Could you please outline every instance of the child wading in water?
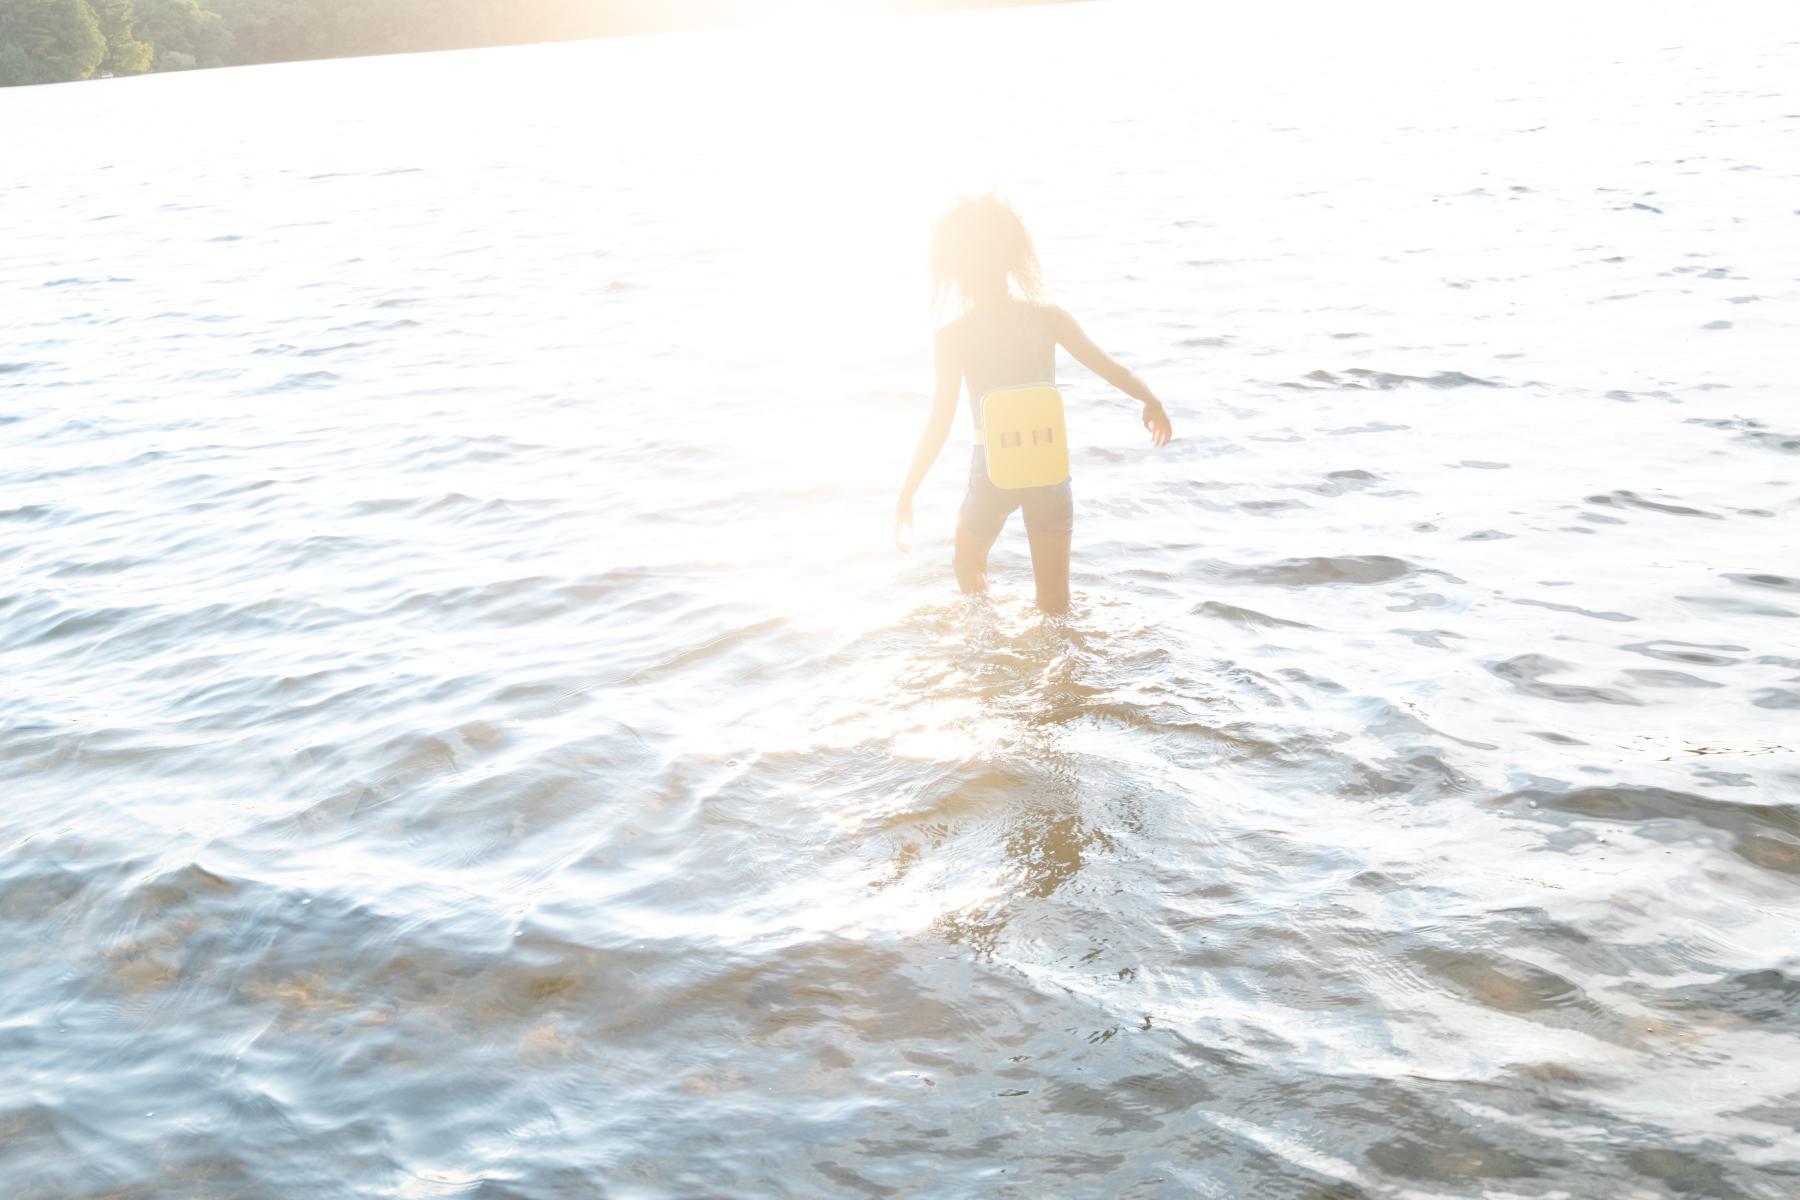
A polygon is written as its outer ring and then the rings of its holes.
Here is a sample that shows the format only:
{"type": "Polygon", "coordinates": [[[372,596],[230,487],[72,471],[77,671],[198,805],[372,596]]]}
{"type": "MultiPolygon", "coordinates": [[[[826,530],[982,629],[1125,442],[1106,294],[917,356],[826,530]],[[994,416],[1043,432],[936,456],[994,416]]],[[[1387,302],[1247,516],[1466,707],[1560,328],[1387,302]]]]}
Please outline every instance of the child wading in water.
{"type": "Polygon", "coordinates": [[[966,384],[976,431],[976,444],[955,533],[954,569],[960,589],[969,594],[986,592],[988,554],[1012,510],[1022,508],[1034,571],[1037,606],[1054,615],[1069,609],[1069,566],[1073,516],[1071,484],[1001,490],[990,481],[982,439],[981,397],[997,388],[1054,383],[1056,346],[1060,345],[1084,366],[1143,405],[1142,421],[1156,447],[1168,444],[1173,434],[1165,409],[1142,380],[1099,348],[1064,310],[1046,302],[1035,248],[1017,212],[993,195],[958,202],[936,223],[929,262],[935,310],[953,298],[960,313],[937,331],[934,348],[935,380],[933,407],[896,505],[894,533],[911,524],[913,495],[945,446],[961,389],[966,384]]]}

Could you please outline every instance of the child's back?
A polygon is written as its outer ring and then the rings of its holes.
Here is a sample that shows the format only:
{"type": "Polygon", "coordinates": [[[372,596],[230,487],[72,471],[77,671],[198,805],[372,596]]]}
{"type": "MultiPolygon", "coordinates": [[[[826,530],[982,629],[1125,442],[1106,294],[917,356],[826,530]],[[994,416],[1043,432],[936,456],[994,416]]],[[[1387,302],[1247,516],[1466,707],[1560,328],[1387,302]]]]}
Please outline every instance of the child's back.
{"type": "Polygon", "coordinates": [[[975,425],[980,428],[979,399],[997,388],[1055,382],[1055,360],[1056,340],[1051,331],[1047,308],[1043,304],[1008,297],[972,308],[944,329],[954,345],[948,347],[959,361],[975,425]]]}

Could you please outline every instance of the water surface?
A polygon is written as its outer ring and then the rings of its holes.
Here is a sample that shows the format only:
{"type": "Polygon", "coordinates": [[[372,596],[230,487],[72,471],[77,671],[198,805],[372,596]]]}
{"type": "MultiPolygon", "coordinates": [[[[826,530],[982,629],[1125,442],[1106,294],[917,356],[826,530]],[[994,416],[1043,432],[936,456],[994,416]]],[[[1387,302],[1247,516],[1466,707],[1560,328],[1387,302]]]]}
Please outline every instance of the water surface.
{"type": "Polygon", "coordinates": [[[1800,1193],[1800,764],[1800,411],[1795,408],[1797,31],[1597,7],[1460,26],[1346,14],[1195,18],[1121,4],[983,14],[222,71],[0,93],[7,235],[0,256],[0,1173],[8,1197],[1132,1196],[1785,1198],[1800,1193]],[[1075,453],[1074,615],[1040,619],[1017,524],[998,547],[990,602],[954,596],[947,547],[967,445],[961,427],[919,500],[920,546],[899,557],[886,524],[925,407],[924,227],[950,193],[999,183],[1021,204],[1059,299],[1167,398],[1179,440],[1151,451],[1129,405],[1065,362],[1075,453]]]}

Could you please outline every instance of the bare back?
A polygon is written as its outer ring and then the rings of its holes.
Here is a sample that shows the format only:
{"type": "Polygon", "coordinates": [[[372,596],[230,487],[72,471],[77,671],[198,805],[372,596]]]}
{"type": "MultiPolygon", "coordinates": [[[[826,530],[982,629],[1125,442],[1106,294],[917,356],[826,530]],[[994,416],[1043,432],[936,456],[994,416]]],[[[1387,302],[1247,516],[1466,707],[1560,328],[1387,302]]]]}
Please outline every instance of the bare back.
{"type": "Polygon", "coordinates": [[[995,388],[1054,382],[1056,339],[1046,306],[1011,299],[1001,304],[974,308],[950,326],[970,402],[973,421],[978,429],[981,423],[979,405],[981,397],[995,388]]]}

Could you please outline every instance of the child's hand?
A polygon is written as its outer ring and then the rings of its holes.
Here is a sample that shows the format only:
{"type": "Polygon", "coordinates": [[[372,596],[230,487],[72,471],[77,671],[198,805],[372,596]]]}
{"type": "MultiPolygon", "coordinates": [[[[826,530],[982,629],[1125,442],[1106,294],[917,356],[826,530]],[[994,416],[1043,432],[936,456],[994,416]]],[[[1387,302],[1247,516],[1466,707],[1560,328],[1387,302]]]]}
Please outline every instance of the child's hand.
{"type": "Polygon", "coordinates": [[[1172,426],[1168,416],[1160,403],[1153,400],[1144,404],[1142,419],[1143,425],[1149,432],[1154,446],[1159,447],[1167,445],[1172,439],[1172,426]]]}
{"type": "Polygon", "coordinates": [[[911,497],[903,496],[897,500],[894,514],[893,539],[897,548],[904,553],[910,553],[910,534],[913,521],[913,510],[911,497]]]}

